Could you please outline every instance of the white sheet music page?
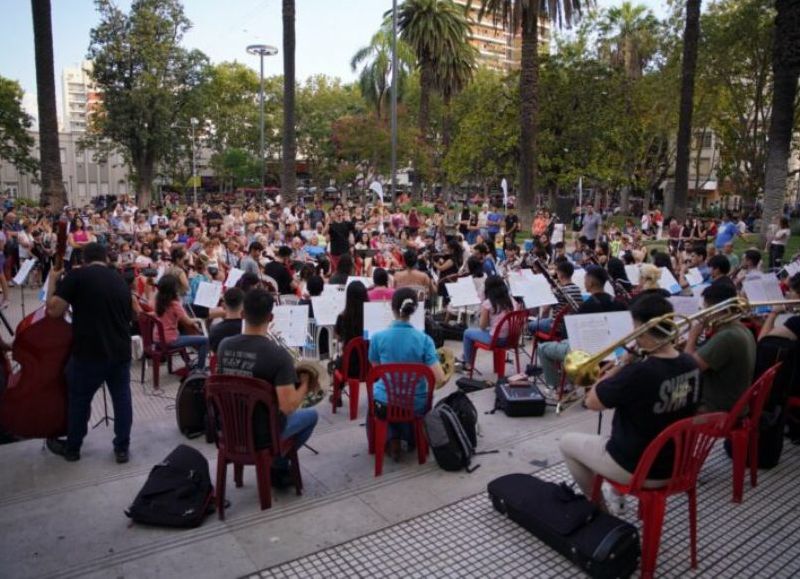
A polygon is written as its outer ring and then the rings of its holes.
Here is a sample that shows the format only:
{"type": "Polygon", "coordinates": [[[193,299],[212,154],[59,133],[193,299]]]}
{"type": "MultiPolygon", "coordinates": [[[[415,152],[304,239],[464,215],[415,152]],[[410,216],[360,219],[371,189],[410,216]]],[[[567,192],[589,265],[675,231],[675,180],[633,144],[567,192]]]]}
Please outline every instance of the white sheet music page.
{"type": "MultiPolygon", "coordinates": [[[[569,315],[564,318],[571,351],[579,350],[592,354],[596,354],[633,331],[633,320],[629,311],[590,314],[569,315]]],[[[612,353],[605,359],[613,360],[616,356],[612,353]]]]}
{"type": "Polygon", "coordinates": [[[448,292],[450,299],[450,306],[457,308],[478,305],[482,302],[481,301],[474,282],[471,276],[459,278],[455,283],[446,283],[445,286],[448,292]]]}
{"type": "Polygon", "coordinates": [[[780,301],[785,299],[780,287],[779,281],[775,277],[767,276],[759,279],[745,279],[742,284],[744,292],[750,302],[768,301],[780,301]]]}
{"type": "Polygon", "coordinates": [[[698,268],[690,268],[685,275],[686,281],[692,286],[697,286],[703,283],[703,277],[701,273],[698,268]]]}
{"type": "Polygon", "coordinates": [[[363,277],[351,276],[347,278],[346,286],[348,286],[352,283],[356,281],[362,282],[367,289],[368,289],[374,286],[374,283],[372,279],[368,277],[363,277]]]}
{"type": "MultiPolygon", "coordinates": [[[[390,302],[368,302],[364,304],[364,329],[366,339],[378,332],[387,329],[393,322],[395,318],[391,308],[390,302]]],[[[420,331],[424,331],[425,323],[425,319],[424,302],[419,302],[417,309],[410,319],[411,325],[420,331]]]]}
{"type": "Polygon", "coordinates": [[[628,278],[632,285],[637,286],[640,282],[640,266],[637,264],[631,264],[629,265],[625,265],[626,274],[628,278]]]}
{"type": "Polygon", "coordinates": [[[661,276],[659,282],[660,287],[666,290],[672,294],[680,293],[682,289],[680,285],[670,270],[664,267],[660,268],[661,272],[661,276]]]}
{"type": "Polygon", "coordinates": [[[273,308],[273,320],[271,328],[272,332],[282,337],[288,346],[293,347],[302,347],[306,345],[308,330],[308,320],[309,316],[308,305],[280,305],[273,308]]]}
{"type": "Polygon", "coordinates": [[[520,297],[524,300],[526,308],[532,308],[556,304],[558,301],[544,275],[540,274],[527,275],[520,272],[511,272],[508,277],[511,293],[515,297],[520,297]]]}
{"type": "Polygon", "coordinates": [[[334,326],[338,315],[344,310],[346,301],[346,296],[344,291],[340,291],[334,288],[334,291],[324,292],[319,296],[315,296],[311,298],[316,324],[319,326],[334,326]]]}
{"type": "MultiPolygon", "coordinates": [[[[37,261],[37,258],[31,257],[23,262],[17,273],[14,277],[12,281],[17,285],[23,285],[31,272],[37,261]]],[[[8,295],[4,297],[8,299],[8,295]]]]}
{"type": "Polygon", "coordinates": [[[229,271],[226,279],[224,285],[226,288],[230,288],[235,287],[239,280],[245,272],[243,270],[236,268],[231,268],[229,271]]]}
{"type": "Polygon", "coordinates": [[[218,306],[222,291],[222,284],[219,282],[200,282],[193,304],[205,307],[210,309],[218,306]]]}
{"type": "Polygon", "coordinates": [[[684,316],[690,316],[697,313],[702,307],[702,299],[697,296],[671,296],[669,299],[673,306],[675,313],[684,316]]]}

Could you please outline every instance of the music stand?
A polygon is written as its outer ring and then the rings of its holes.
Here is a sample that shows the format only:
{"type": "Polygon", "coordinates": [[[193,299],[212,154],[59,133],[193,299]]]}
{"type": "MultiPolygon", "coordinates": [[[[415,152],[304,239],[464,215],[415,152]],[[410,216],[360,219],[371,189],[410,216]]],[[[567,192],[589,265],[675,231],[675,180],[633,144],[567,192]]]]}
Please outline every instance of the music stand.
{"type": "Polygon", "coordinates": [[[108,414],[108,406],[106,390],[106,386],[105,381],[101,387],[103,399],[103,415],[92,427],[93,430],[101,424],[105,423],[106,427],[116,419],[108,414]]]}

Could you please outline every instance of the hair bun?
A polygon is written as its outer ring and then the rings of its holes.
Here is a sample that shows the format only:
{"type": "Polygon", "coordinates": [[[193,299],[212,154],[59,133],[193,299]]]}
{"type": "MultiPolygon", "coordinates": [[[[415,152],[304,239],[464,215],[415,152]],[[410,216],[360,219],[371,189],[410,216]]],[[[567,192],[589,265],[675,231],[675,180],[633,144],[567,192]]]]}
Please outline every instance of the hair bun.
{"type": "Polygon", "coordinates": [[[403,300],[400,308],[400,312],[405,316],[409,316],[415,312],[417,308],[417,302],[411,298],[407,298],[403,300]]]}

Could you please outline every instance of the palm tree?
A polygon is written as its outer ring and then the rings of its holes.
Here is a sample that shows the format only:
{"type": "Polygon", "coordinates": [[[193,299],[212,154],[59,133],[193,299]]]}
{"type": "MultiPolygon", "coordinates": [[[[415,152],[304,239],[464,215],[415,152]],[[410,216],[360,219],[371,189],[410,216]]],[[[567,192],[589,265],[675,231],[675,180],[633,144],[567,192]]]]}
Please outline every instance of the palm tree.
{"type": "Polygon", "coordinates": [[[800,4],[794,0],[776,0],[777,17],[775,21],[773,53],[773,71],[774,85],[772,99],[772,111],[769,131],[765,181],[764,206],[761,235],[765,237],[767,228],[775,216],[781,215],[785,200],[787,171],[793,131],[796,99],[800,74],[800,29],[797,25],[800,20],[800,4]]]}
{"type": "MultiPolygon", "coordinates": [[[[537,171],[536,146],[537,129],[539,60],[538,43],[540,18],[546,19],[559,27],[569,27],[580,18],[583,6],[593,4],[595,0],[511,0],[480,0],[479,20],[490,14],[495,21],[500,21],[515,34],[521,31],[520,101],[520,186],[517,197],[520,215],[530,218],[536,194],[536,186],[535,179],[537,171]]],[[[468,9],[472,7],[473,0],[468,0],[468,9]]]]}
{"type": "Polygon", "coordinates": [[[665,215],[674,217],[680,222],[685,219],[687,208],[690,155],[695,78],[700,28],[700,18],[701,0],[686,0],[686,20],[683,41],[683,49],[682,72],[678,130],[676,146],[676,162],[674,191],[665,197],[665,215]]]}
{"type": "Polygon", "coordinates": [[[51,12],[50,0],[31,0],[33,20],[39,125],[40,151],[41,191],[40,201],[41,205],[60,212],[67,203],[67,198],[63,183],[56,106],[53,54],[51,12]]]}
{"type": "Polygon", "coordinates": [[[601,44],[601,52],[605,54],[612,65],[621,67],[628,79],[637,79],[641,77],[644,69],[654,54],[657,46],[656,35],[659,24],[657,19],[645,5],[634,5],[626,1],[621,6],[608,8],[599,23],[599,30],[602,37],[601,44]]]}
{"type": "Polygon", "coordinates": [[[468,43],[469,25],[464,9],[450,0],[405,0],[398,10],[398,25],[401,37],[416,55],[417,65],[420,72],[420,98],[418,124],[420,135],[425,141],[429,140],[428,132],[430,108],[430,97],[437,84],[437,69],[443,66],[443,62],[448,59],[455,59],[457,54],[468,43]]]}
{"type": "Polygon", "coordinates": [[[283,0],[282,5],[283,33],[283,49],[284,71],[283,101],[284,109],[282,151],[282,197],[285,203],[292,203],[296,196],[296,162],[295,107],[295,4],[294,0],[283,0]]]}
{"type": "MultiPolygon", "coordinates": [[[[391,21],[384,24],[372,38],[369,45],[359,49],[351,59],[351,68],[354,72],[362,65],[358,82],[362,95],[367,102],[374,107],[378,119],[383,119],[388,108],[387,104],[390,97],[391,87],[392,40],[391,21]]],[[[406,80],[415,60],[414,54],[405,42],[398,40],[398,99],[401,100],[406,80]]]]}
{"type": "Polygon", "coordinates": [[[451,128],[450,117],[450,106],[452,98],[461,91],[471,82],[476,67],[477,49],[465,41],[439,62],[436,71],[436,88],[441,93],[444,104],[444,118],[442,134],[442,142],[446,153],[450,143],[451,128]]]}

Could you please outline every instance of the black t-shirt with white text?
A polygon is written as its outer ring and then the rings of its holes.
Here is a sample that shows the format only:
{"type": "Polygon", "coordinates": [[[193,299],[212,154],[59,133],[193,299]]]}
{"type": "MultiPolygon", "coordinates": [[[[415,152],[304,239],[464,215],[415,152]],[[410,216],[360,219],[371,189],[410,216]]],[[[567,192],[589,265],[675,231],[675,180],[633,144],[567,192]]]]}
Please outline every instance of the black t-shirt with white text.
{"type": "MultiPolygon", "coordinates": [[[[692,416],[700,399],[700,372],[696,362],[690,355],[683,353],[672,359],[650,357],[640,362],[632,363],[623,368],[615,375],[599,383],[596,387],[596,395],[604,407],[615,409],[611,435],[606,448],[611,457],[627,471],[633,473],[648,444],[670,425],[678,420],[692,416]]],[[[655,461],[647,478],[654,479],[671,478],[674,450],[671,443],[664,448],[655,461]]]]}
{"type": "Polygon", "coordinates": [[[72,306],[72,318],[73,336],[72,353],[77,358],[83,360],[127,361],[131,359],[131,344],[130,323],[132,319],[132,302],[130,289],[118,272],[104,265],[95,264],[73,269],[58,285],[54,294],[66,301],[72,306]]]}

